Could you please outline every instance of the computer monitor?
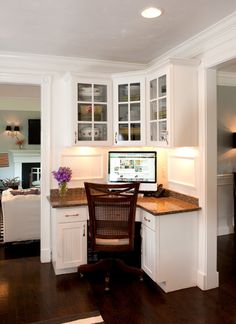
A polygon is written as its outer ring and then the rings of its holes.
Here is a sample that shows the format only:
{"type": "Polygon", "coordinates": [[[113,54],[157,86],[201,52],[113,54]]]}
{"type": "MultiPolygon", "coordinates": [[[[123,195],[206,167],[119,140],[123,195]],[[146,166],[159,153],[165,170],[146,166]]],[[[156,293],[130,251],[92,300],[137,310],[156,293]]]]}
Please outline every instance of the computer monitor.
{"type": "Polygon", "coordinates": [[[157,155],[155,151],[132,151],[134,152],[126,151],[110,151],[108,154],[108,183],[140,182],[140,191],[157,191],[157,155]]]}

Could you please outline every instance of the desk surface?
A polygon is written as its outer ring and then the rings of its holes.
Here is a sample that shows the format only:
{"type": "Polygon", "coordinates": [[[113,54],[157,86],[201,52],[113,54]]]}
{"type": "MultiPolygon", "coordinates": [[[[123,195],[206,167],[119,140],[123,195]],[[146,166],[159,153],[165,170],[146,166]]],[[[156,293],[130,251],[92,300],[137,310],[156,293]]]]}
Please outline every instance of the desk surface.
{"type": "MultiPolygon", "coordinates": [[[[186,200],[176,198],[171,196],[169,197],[162,197],[158,198],[150,197],[138,197],[137,207],[138,207],[156,216],[184,212],[195,211],[200,209],[197,203],[189,202],[187,198],[186,200]]],[[[61,199],[58,196],[58,194],[52,194],[49,198],[50,203],[52,208],[61,208],[87,205],[87,200],[84,191],[76,189],[72,189],[68,191],[68,194],[65,198],[61,199]]]]}

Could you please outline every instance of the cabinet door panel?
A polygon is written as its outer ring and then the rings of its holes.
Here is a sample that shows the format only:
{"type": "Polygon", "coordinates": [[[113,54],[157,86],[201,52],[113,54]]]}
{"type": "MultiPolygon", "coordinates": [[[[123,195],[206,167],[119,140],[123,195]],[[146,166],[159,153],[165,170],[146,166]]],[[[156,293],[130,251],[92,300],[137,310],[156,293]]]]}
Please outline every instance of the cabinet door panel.
{"type": "Polygon", "coordinates": [[[127,146],[129,145],[138,146],[146,144],[145,123],[145,76],[140,76],[124,77],[114,77],[113,88],[114,86],[114,141],[116,145],[123,145],[127,146]]]}
{"type": "Polygon", "coordinates": [[[111,145],[111,136],[112,124],[111,120],[112,116],[111,101],[112,97],[111,80],[103,78],[96,78],[78,77],[74,75],[69,78],[70,91],[68,91],[72,105],[73,113],[73,118],[70,119],[73,124],[72,136],[73,144],[77,145],[100,146],[111,145]]]}
{"type": "Polygon", "coordinates": [[[154,231],[143,224],[142,225],[142,254],[141,258],[142,262],[142,268],[147,274],[151,279],[155,281],[156,277],[156,235],[155,231],[154,231]]]}
{"type": "Polygon", "coordinates": [[[57,228],[58,232],[58,240],[57,245],[58,243],[57,256],[57,267],[63,269],[77,266],[81,264],[86,263],[87,247],[87,241],[86,222],[75,222],[73,223],[62,223],[58,224],[57,228]]]}

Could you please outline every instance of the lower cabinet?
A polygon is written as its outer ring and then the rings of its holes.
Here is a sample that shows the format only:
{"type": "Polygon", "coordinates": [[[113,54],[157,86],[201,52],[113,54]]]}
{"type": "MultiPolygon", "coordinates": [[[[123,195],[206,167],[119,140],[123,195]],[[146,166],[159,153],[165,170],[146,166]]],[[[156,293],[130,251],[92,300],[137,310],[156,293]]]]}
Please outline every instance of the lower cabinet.
{"type": "Polygon", "coordinates": [[[147,275],[153,280],[166,292],[196,286],[197,280],[197,261],[198,239],[197,235],[198,231],[198,212],[196,211],[155,216],[145,211],[142,211],[142,254],[141,258],[142,262],[142,268],[147,275]]]}
{"type": "MultiPolygon", "coordinates": [[[[166,292],[196,286],[197,279],[198,223],[198,212],[196,211],[155,216],[143,210],[137,209],[136,221],[142,221],[141,237],[142,235],[141,254],[141,262],[143,271],[166,292]]],[[[76,272],[79,265],[87,263],[87,230],[88,210],[87,206],[77,207],[52,208],[52,259],[54,270],[56,274],[62,274],[76,272]]]]}
{"type": "Polygon", "coordinates": [[[64,208],[52,208],[52,258],[54,270],[56,274],[61,274],[75,272],[77,271],[77,267],[82,264],[87,263],[87,215],[88,217],[87,207],[68,207],[64,208]]]}

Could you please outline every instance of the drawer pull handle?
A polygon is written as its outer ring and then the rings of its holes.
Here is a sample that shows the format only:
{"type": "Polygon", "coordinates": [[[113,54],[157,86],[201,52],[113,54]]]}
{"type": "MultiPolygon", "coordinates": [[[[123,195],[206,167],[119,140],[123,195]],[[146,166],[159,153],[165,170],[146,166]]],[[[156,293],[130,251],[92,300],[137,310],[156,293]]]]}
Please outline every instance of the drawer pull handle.
{"type": "Polygon", "coordinates": [[[79,214],[77,213],[75,214],[66,214],[65,217],[72,217],[70,216],[75,217],[79,216],[79,214]]]}
{"type": "Polygon", "coordinates": [[[85,225],[83,225],[83,237],[85,237],[85,225]]]}
{"type": "Polygon", "coordinates": [[[146,218],[145,216],[144,219],[144,220],[148,222],[152,221],[151,220],[146,218]]]}

